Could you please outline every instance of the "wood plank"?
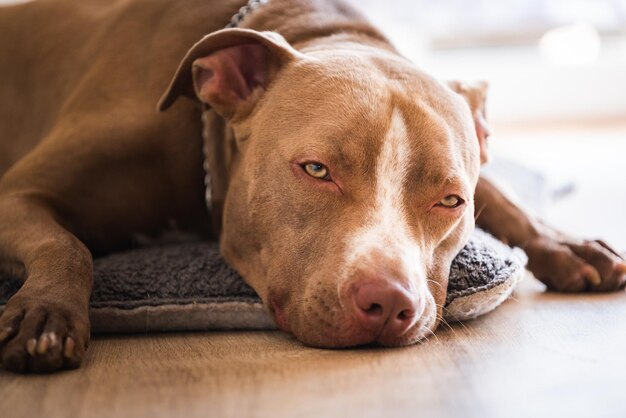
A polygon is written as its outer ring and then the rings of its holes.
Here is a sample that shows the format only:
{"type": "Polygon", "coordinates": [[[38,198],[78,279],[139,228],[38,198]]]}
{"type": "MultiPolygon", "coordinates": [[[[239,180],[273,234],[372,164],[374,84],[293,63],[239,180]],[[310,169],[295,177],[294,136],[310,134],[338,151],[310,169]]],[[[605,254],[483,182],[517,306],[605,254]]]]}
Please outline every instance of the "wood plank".
{"type": "Polygon", "coordinates": [[[399,349],[365,348],[353,350],[323,350],[304,347],[288,335],[277,332],[219,332],[95,337],[83,369],[49,376],[21,376],[0,372],[0,408],[3,417],[165,417],[169,416],[200,417],[393,417],[400,416],[493,417],[509,416],[518,417],[604,417],[626,415],[626,355],[626,294],[571,296],[543,293],[541,285],[527,280],[515,296],[496,311],[478,320],[441,329],[436,336],[423,344],[399,349]]]}

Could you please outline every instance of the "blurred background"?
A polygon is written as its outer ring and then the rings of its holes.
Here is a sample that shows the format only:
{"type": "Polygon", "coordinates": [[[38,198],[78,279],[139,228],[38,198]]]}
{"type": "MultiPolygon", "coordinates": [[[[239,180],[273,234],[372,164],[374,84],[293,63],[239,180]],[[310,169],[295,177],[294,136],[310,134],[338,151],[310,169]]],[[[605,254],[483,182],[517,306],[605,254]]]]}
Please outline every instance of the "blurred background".
{"type": "Polygon", "coordinates": [[[487,174],[505,178],[519,193],[520,199],[550,223],[575,235],[590,238],[604,237],[624,251],[626,243],[626,0],[387,0],[350,0],[383,30],[401,52],[421,67],[441,79],[486,80],[490,83],[488,113],[495,134],[491,137],[492,161],[486,168],[487,174]]]}
{"type": "MultiPolygon", "coordinates": [[[[493,160],[486,168],[486,174],[506,179],[519,193],[521,200],[548,222],[575,235],[591,238],[603,237],[626,251],[626,0],[348,0],[365,13],[392,41],[403,54],[424,69],[442,79],[487,80],[490,84],[488,113],[494,132],[491,141],[493,160]]],[[[19,2],[14,0],[0,0],[0,4],[19,2]]]]}
{"type": "Polygon", "coordinates": [[[626,0],[394,0],[382,2],[378,0],[352,0],[353,4],[362,10],[388,35],[403,54],[427,70],[443,78],[487,79],[492,84],[490,113],[494,121],[523,123],[532,120],[538,122],[571,119],[595,121],[626,117],[626,0]]]}

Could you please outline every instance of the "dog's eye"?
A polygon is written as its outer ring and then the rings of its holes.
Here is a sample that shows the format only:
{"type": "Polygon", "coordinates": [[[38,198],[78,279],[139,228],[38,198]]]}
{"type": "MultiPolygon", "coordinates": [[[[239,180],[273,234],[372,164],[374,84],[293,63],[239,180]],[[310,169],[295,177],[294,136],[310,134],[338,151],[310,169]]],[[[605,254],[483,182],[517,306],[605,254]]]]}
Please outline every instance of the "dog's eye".
{"type": "Polygon", "coordinates": [[[325,180],[330,180],[330,174],[328,168],[322,164],[314,162],[310,162],[303,165],[304,171],[310,176],[318,179],[325,180]]]}
{"type": "Polygon", "coordinates": [[[456,195],[448,195],[442,199],[438,202],[437,206],[439,206],[447,208],[452,209],[456,208],[460,206],[464,203],[463,199],[456,195]]]}

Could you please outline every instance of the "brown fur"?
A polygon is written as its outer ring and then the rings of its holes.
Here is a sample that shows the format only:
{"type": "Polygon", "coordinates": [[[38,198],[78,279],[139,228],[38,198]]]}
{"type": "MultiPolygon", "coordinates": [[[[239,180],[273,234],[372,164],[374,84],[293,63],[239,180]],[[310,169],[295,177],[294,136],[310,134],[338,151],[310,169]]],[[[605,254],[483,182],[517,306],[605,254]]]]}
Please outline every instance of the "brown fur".
{"type": "MultiPolygon", "coordinates": [[[[103,1],[44,0],[0,9],[0,55],[12,58],[1,68],[0,103],[0,269],[25,280],[22,289],[10,300],[0,318],[1,364],[14,371],[49,371],[80,365],[89,337],[88,300],[91,288],[92,254],[123,249],[130,244],[134,233],[154,234],[172,224],[209,235],[210,221],[204,209],[200,107],[188,100],[179,100],[164,114],[153,110],[185,52],[205,34],[221,29],[243,2],[236,0],[135,0],[103,1]]],[[[413,241],[419,242],[420,258],[437,311],[441,309],[450,261],[473,227],[473,192],[478,180],[479,152],[472,117],[477,114],[455,93],[399,56],[391,45],[355,11],[340,1],[273,0],[245,21],[245,26],[256,31],[275,30],[285,39],[270,40],[265,85],[236,106],[228,100],[217,103],[211,92],[205,99],[214,108],[203,113],[211,145],[216,199],[214,224],[224,227],[220,237],[224,255],[272,308],[279,307],[283,324],[306,343],[325,346],[344,346],[377,340],[375,336],[358,329],[343,309],[339,280],[356,280],[354,271],[343,276],[336,270],[346,258],[344,234],[360,226],[374,199],[371,180],[394,107],[403,115],[410,137],[410,184],[405,184],[402,199],[413,241]],[[339,189],[322,189],[290,164],[300,157],[328,159],[339,189]],[[447,186],[469,202],[461,217],[433,216],[428,210],[447,186]]],[[[499,220],[491,229],[517,246],[531,242],[531,267],[557,244],[521,211],[481,180],[477,197],[487,201],[499,220]]],[[[594,270],[601,279],[597,289],[610,290],[623,285],[626,266],[605,248],[561,243],[591,264],[574,265],[575,283],[585,283],[594,270]]],[[[435,318],[402,335],[378,342],[393,345],[412,343],[437,326],[435,318]]],[[[568,253],[558,264],[539,263],[543,275],[557,288],[566,280],[553,279],[561,264],[573,265],[568,253]]],[[[412,284],[385,254],[371,255],[404,285],[410,293],[412,284]]],[[[173,94],[193,95],[191,68],[172,87],[173,94]]],[[[211,44],[205,54],[225,46],[211,44]]]]}

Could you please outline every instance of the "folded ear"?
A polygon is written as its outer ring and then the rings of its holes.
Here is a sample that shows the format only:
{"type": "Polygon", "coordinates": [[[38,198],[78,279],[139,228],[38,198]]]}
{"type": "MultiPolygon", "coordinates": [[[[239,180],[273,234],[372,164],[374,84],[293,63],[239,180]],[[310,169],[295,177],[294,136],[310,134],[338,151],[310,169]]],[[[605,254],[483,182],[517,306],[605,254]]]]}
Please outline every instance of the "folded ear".
{"type": "Polygon", "coordinates": [[[486,163],[489,159],[488,144],[487,140],[491,133],[490,128],[486,119],[486,100],[488,85],[487,81],[480,81],[471,83],[467,83],[458,81],[447,81],[448,86],[457,93],[464,97],[468,104],[472,113],[474,120],[476,132],[480,147],[480,155],[482,164],[486,163]]]}
{"type": "Polygon", "coordinates": [[[279,34],[272,32],[259,32],[247,29],[224,29],[205,36],[190,49],[181,62],[168,88],[158,103],[158,110],[163,111],[170,107],[181,94],[197,100],[213,108],[221,115],[229,119],[239,110],[250,110],[268,86],[281,67],[301,55],[279,34]]]}

